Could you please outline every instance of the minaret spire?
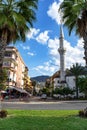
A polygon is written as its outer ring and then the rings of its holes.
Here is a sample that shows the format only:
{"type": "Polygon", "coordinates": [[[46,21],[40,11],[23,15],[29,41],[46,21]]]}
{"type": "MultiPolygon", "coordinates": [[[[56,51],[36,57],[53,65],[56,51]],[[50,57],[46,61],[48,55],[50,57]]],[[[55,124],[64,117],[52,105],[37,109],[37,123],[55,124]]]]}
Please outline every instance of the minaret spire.
{"type": "Polygon", "coordinates": [[[62,28],[62,24],[61,22],[60,29],[60,38],[64,38],[63,27],[62,28]]]}
{"type": "Polygon", "coordinates": [[[62,23],[61,21],[60,30],[60,35],[59,39],[60,43],[58,51],[60,55],[60,81],[61,83],[65,81],[65,51],[66,51],[64,47],[64,35],[63,30],[62,23]]]}

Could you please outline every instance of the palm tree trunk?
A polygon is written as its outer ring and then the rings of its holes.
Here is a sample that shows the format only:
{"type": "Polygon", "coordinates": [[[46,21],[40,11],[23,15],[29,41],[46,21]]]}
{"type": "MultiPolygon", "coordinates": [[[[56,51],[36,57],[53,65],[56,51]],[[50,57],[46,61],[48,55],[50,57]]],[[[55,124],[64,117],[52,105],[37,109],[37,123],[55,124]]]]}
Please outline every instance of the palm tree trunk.
{"type": "Polygon", "coordinates": [[[0,40],[0,68],[2,68],[3,64],[4,55],[7,44],[7,33],[5,33],[3,37],[3,34],[0,40]]]}
{"type": "Polygon", "coordinates": [[[78,78],[79,77],[75,76],[75,86],[76,90],[75,88],[76,94],[76,99],[78,99],[78,82],[77,84],[78,80],[78,78]]]}
{"type": "Polygon", "coordinates": [[[77,100],[79,95],[78,94],[78,77],[76,77],[76,98],[77,100]]]}
{"type": "Polygon", "coordinates": [[[3,64],[4,55],[5,51],[6,45],[3,44],[3,42],[0,42],[0,70],[2,70],[3,64]]]}
{"type": "Polygon", "coordinates": [[[83,36],[84,42],[84,54],[85,56],[84,57],[86,66],[87,68],[87,34],[85,34],[84,38],[83,36]]]}
{"type": "Polygon", "coordinates": [[[87,66],[87,42],[84,42],[84,47],[85,51],[84,52],[85,56],[86,68],[87,66]]]}
{"type": "MultiPolygon", "coordinates": [[[[0,72],[2,72],[3,69],[3,59],[4,59],[5,50],[7,45],[7,31],[3,31],[2,36],[0,37],[1,39],[0,39],[0,72]]],[[[2,99],[1,99],[1,92],[0,92],[0,109],[2,109],[2,99]]],[[[0,88],[1,89],[1,88],[0,88]]],[[[1,91],[1,90],[0,90],[1,91]]]]}

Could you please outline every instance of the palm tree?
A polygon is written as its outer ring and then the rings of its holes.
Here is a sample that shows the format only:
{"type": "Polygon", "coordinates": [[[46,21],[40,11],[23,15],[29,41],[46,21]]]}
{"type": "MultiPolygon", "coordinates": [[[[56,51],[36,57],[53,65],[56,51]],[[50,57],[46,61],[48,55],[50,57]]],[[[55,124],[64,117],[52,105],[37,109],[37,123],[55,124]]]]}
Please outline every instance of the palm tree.
{"type": "Polygon", "coordinates": [[[84,42],[84,53],[85,57],[84,57],[86,64],[87,67],[87,0],[65,0],[61,3],[60,7],[60,11],[61,10],[63,14],[62,16],[64,23],[65,26],[68,27],[69,32],[69,36],[74,28],[75,32],[76,30],[76,34],[83,38],[84,42]]]}
{"type": "Polygon", "coordinates": [[[85,74],[84,69],[84,67],[83,67],[77,63],[75,65],[74,63],[70,69],[70,73],[75,76],[75,80],[76,92],[76,98],[78,98],[78,78],[80,75],[84,75],[85,74]]]}
{"type": "Polygon", "coordinates": [[[33,21],[36,20],[36,16],[35,9],[37,9],[37,6],[38,0],[0,0],[0,70],[2,67],[4,54],[6,46],[10,44],[11,42],[15,43],[18,39],[19,40],[25,41],[26,37],[26,33],[29,29],[29,28],[33,26],[33,21]]]}
{"type": "Polygon", "coordinates": [[[86,98],[87,96],[87,75],[83,77],[80,77],[78,80],[79,89],[81,93],[82,91],[85,95],[86,98]]]}
{"type": "Polygon", "coordinates": [[[4,68],[1,72],[0,70],[0,91],[5,89],[6,85],[7,77],[8,79],[7,73],[7,69],[4,68]]]}

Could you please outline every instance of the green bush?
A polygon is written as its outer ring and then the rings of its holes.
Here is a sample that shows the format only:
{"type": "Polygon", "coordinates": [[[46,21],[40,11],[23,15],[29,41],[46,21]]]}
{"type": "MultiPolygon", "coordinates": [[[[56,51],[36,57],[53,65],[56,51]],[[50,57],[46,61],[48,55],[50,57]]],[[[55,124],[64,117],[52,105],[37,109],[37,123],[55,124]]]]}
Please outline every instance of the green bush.
{"type": "Polygon", "coordinates": [[[53,94],[59,94],[64,95],[73,94],[73,90],[68,87],[63,87],[65,88],[56,88],[53,92],[53,94]]]}
{"type": "Polygon", "coordinates": [[[4,118],[7,117],[8,112],[5,110],[1,110],[0,113],[0,118],[4,118]]]}
{"type": "Polygon", "coordinates": [[[87,108],[83,109],[85,110],[80,110],[79,112],[79,116],[82,117],[87,117],[87,108]]]}
{"type": "Polygon", "coordinates": [[[84,110],[84,116],[87,117],[87,106],[84,110]]]}
{"type": "Polygon", "coordinates": [[[79,111],[79,116],[82,117],[84,117],[84,111],[82,110],[79,111]]]}
{"type": "Polygon", "coordinates": [[[87,117],[87,110],[84,114],[85,117],[87,117]]]}

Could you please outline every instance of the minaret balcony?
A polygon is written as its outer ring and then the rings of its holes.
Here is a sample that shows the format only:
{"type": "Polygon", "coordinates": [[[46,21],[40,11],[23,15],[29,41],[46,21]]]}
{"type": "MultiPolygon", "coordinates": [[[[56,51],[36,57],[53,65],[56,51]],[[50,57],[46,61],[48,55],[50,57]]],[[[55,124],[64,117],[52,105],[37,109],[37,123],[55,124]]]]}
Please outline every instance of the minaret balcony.
{"type": "Polygon", "coordinates": [[[66,51],[66,49],[64,48],[59,48],[58,51],[60,54],[64,54],[66,51]]]}

